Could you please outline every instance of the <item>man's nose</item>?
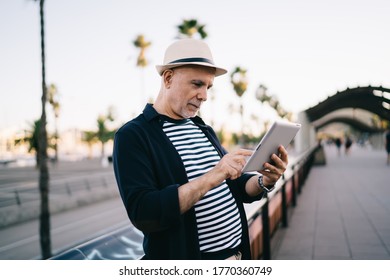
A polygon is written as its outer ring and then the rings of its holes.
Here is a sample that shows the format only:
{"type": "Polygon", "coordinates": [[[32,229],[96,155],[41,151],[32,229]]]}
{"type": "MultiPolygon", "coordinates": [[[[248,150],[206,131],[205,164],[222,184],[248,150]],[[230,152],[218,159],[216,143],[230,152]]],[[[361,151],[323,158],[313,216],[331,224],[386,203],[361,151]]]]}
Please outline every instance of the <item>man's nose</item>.
{"type": "Polygon", "coordinates": [[[200,89],[198,93],[197,98],[203,101],[206,101],[208,96],[208,92],[207,88],[203,88],[201,89],[200,89]]]}

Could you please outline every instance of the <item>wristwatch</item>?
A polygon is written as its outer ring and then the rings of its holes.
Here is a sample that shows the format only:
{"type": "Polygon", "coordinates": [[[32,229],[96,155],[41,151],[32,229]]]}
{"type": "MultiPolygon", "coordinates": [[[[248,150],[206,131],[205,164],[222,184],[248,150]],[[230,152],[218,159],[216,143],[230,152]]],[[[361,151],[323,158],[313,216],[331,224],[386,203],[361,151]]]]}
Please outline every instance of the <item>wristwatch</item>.
{"type": "Polygon", "coordinates": [[[263,176],[259,176],[258,179],[258,184],[260,188],[264,191],[268,193],[272,191],[273,189],[274,191],[275,185],[271,185],[269,186],[264,185],[263,180],[263,176]]]}

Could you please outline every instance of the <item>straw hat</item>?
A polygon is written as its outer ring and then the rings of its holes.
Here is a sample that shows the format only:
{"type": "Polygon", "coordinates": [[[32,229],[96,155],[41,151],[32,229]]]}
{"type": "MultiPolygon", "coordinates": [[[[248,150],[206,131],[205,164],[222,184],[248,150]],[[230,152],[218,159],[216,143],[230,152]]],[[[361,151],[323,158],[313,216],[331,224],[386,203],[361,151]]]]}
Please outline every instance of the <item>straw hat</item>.
{"type": "Polygon", "coordinates": [[[167,69],[169,69],[181,66],[193,64],[194,65],[199,65],[209,67],[216,69],[215,77],[227,73],[227,70],[217,67],[214,63],[211,52],[208,46],[205,42],[201,40],[191,39],[181,39],[171,44],[166,50],[164,58],[163,65],[156,65],[156,69],[160,75],[167,69]]]}

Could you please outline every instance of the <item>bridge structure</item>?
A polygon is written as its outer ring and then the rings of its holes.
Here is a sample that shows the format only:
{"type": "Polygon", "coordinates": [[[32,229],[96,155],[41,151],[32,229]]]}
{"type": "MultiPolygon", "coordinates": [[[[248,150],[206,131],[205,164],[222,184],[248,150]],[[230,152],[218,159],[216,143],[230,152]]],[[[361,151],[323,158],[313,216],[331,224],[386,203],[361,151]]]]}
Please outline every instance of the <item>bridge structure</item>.
{"type": "Polygon", "coordinates": [[[329,124],[338,123],[346,124],[358,132],[368,134],[373,145],[366,147],[355,145],[350,153],[338,152],[336,146],[324,144],[321,148],[321,165],[314,166],[305,182],[300,201],[291,211],[289,227],[285,227],[274,233],[273,240],[272,259],[358,259],[362,260],[375,259],[390,260],[390,221],[386,218],[390,213],[390,191],[388,183],[390,179],[390,167],[386,164],[383,135],[390,122],[390,88],[368,86],[364,87],[348,88],[334,94],[318,104],[300,113],[299,118],[303,128],[297,138],[297,147],[300,152],[317,145],[317,132],[329,124]],[[376,123],[372,122],[373,115],[380,121],[376,123]]]}
{"type": "Polygon", "coordinates": [[[302,129],[296,138],[298,152],[302,152],[315,145],[317,140],[316,133],[320,128],[332,123],[344,123],[354,128],[355,130],[371,134],[375,138],[380,138],[385,128],[377,124],[373,124],[370,119],[372,115],[376,115],[380,119],[390,122],[390,89],[380,86],[369,86],[365,87],[348,88],[342,91],[336,93],[318,104],[299,113],[298,120],[302,125],[302,129]],[[338,113],[344,110],[344,114],[338,113]],[[349,113],[345,110],[349,109],[349,113]]]}

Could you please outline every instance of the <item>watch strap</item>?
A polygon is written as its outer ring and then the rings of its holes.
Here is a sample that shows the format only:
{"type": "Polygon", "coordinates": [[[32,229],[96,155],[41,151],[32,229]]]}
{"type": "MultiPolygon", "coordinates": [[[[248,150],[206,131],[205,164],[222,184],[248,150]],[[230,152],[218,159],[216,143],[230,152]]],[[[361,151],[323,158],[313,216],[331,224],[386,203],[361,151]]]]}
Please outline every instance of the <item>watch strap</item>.
{"type": "Polygon", "coordinates": [[[273,189],[274,191],[275,185],[265,186],[263,182],[263,176],[259,176],[258,178],[258,182],[259,188],[268,193],[272,191],[273,189]]]}

